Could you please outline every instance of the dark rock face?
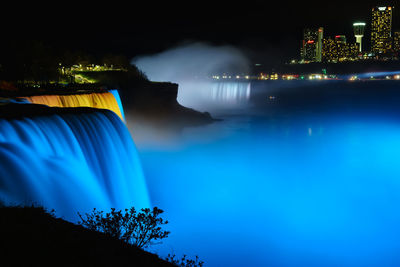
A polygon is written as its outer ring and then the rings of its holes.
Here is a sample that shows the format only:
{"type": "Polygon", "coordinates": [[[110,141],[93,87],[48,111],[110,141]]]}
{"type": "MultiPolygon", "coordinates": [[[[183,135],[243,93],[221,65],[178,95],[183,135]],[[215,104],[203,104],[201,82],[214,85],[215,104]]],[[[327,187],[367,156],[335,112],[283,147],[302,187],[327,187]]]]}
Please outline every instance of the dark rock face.
{"type": "Polygon", "coordinates": [[[0,207],[0,235],[1,233],[0,247],[2,256],[0,260],[0,266],[149,266],[172,267],[173,265],[161,259],[156,255],[147,252],[101,233],[90,231],[85,228],[54,217],[46,212],[41,208],[35,208],[31,207],[25,208],[14,207],[16,208],[0,207]]]}
{"type": "Polygon", "coordinates": [[[124,102],[124,107],[129,108],[141,109],[143,110],[164,107],[169,107],[178,103],[176,102],[178,91],[178,84],[172,83],[149,82],[138,85],[135,85],[131,88],[126,88],[122,87],[120,91],[122,100],[124,102]]]}
{"type": "Polygon", "coordinates": [[[181,138],[182,134],[187,127],[202,126],[212,123],[215,121],[208,112],[203,113],[180,105],[177,100],[178,90],[178,84],[172,83],[165,83],[148,82],[143,84],[127,86],[129,87],[120,86],[119,91],[124,108],[126,122],[131,134],[137,145],[150,144],[166,145],[174,143],[181,138]]]}
{"type": "Polygon", "coordinates": [[[168,123],[171,122],[183,126],[189,126],[207,124],[214,121],[208,112],[203,113],[183,106],[177,102],[178,90],[178,84],[165,82],[161,83],[157,82],[149,82],[132,88],[121,88],[120,93],[126,115],[132,113],[137,116],[144,117],[151,121],[168,123]]]}

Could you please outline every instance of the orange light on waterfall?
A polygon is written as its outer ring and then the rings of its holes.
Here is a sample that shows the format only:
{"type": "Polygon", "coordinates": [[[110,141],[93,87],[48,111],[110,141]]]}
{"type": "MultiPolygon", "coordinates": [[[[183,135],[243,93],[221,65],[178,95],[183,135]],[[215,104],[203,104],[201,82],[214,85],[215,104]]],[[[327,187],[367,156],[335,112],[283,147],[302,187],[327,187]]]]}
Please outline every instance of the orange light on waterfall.
{"type": "Polygon", "coordinates": [[[75,107],[86,107],[102,109],[107,109],[112,111],[118,115],[122,120],[124,120],[120,109],[117,101],[112,93],[108,92],[104,93],[81,94],[77,95],[46,95],[40,96],[22,97],[33,104],[39,104],[46,105],[52,107],[70,108],[75,107]]]}

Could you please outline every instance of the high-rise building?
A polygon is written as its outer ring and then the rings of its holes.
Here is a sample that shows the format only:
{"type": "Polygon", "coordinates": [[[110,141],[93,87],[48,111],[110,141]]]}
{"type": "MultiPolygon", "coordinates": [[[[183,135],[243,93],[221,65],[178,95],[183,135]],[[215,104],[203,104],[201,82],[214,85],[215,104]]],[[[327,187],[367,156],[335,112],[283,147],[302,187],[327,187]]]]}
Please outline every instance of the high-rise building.
{"type": "Polygon", "coordinates": [[[359,51],[359,47],[357,43],[347,43],[345,36],[341,35],[337,35],[334,39],[331,38],[323,39],[322,60],[325,62],[337,62],[357,59],[359,51]]]}
{"type": "Polygon", "coordinates": [[[338,60],[338,49],[337,44],[334,39],[330,38],[326,38],[324,39],[323,40],[323,46],[322,57],[324,62],[337,62],[338,60]]]}
{"type": "Polygon", "coordinates": [[[321,62],[322,58],[322,49],[323,31],[323,27],[316,29],[305,29],[304,32],[301,53],[302,60],[306,62],[321,62]]]}
{"type": "Polygon", "coordinates": [[[365,29],[366,23],[362,22],[357,22],[353,24],[354,29],[354,33],[356,40],[356,42],[359,46],[359,52],[362,52],[363,48],[362,47],[362,40],[364,36],[365,29]]]}
{"type": "Polygon", "coordinates": [[[324,32],[324,28],[322,27],[321,26],[318,30],[318,36],[317,51],[316,60],[317,62],[321,62],[322,60],[322,44],[324,32]]]}
{"type": "Polygon", "coordinates": [[[392,49],[392,27],[393,7],[376,7],[372,9],[371,37],[371,51],[377,55],[387,53],[392,49]]]}
{"type": "Polygon", "coordinates": [[[344,35],[336,35],[335,37],[335,41],[339,43],[346,44],[347,42],[346,36],[344,35]]]}
{"type": "Polygon", "coordinates": [[[393,37],[394,37],[393,48],[395,51],[395,52],[399,53],[400,51],[400,31],[395,31],[393,37]]]}

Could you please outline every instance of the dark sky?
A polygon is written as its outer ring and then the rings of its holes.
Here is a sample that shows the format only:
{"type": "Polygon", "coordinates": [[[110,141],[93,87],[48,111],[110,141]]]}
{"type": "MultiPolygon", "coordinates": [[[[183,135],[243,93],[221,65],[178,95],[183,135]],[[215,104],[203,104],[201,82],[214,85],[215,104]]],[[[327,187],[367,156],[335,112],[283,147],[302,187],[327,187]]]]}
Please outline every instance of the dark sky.
{"type": "MultiPolygon", "coordinates": [[[[353,41],[352,23],[358,19],[370,23],[371,8],[376,5],[389,5],[392,1],[332,1],[245,1],[241,2],[209,1],[186,1],[186,3],[149,1],[145,2],[132,1],[121,3],[109,0],[104,3],[99,1],[94,3],[67,1],[63,2],[53,1],[54,4],[16,4],[8,9],[3,9],[0,23],[0,28],[5,40],[9,39],[25,41],[30,39],[41,40],[55,47],[74,50],[78,49],[94,53],[121,53],[131,57],[142,54],[156,53],[183,42],[194,41],[204,41],[218,45],[233,45],[241,49],[255,61],[265,62],[298,57],[302,29],[307,26],[311,27],[324,26],[326,35],[346,34],[349,41],[353,41]]],[[[400,28],[400,13],[394,17],[394,28],[400,28]]],[[[365,41],[370,41],[367,33],[365,41]]]]}

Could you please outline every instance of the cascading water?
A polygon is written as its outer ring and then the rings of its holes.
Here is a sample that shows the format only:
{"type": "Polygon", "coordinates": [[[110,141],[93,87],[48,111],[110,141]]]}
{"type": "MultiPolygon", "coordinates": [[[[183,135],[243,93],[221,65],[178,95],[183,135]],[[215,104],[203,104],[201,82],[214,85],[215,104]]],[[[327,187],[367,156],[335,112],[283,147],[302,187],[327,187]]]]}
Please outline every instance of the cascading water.
{"type": "Polygon", "coordinates": [[[250,82],[217,82],[204,80],[206,81],[192,82],[188,81],[180,83],[180,88],[178,94],[178,99],[179,103],[185,106],[193,108],[200,111],[207,111],[213,113],[215,110],[236,108],[247,105],[250,99],[251,92],[252,88],[250,82]]]}
{"type": "MultiPolygon", "coordinates": [[[[77,108],[51,108],[40,105],[24,104],[11,104],[1,106],[3,114],[11,114],[14,109],[20,112],[23,116],[4,116],[0,121],[0,200],[8,204],[29,204],[34,203],[48,208],[55,209],[58,214],[72,220],[76,219],[77,212],[85,212],[94,208],[106,210],[112,207],[122,209],[134,206],[138,208],[150,206],[146,185],[135,145],[125,125],[115,113],[105,109],[77,108]]],[[[50,96],[46,99],[67,99],[50,96]]],[[[75,99],[82,100],[81,96],[75,99]]]]}
{"type": "Polygon", "coordinates": [[[211,88],[210,95],[211,99],[215,101],[233,103],[239,103],[243,101],[247,101],[250,99],[251,87],[250,83],[226,82],[228,83],[213,83],[211,88]]]}
{"type": "Polygon", "coordinates": [[[117,90],[111,90],[111,91],[103,93],[80,94],[72,95],[40,95],[36,96],[24,97],[28,102],[36,104],[41,104],[53,107],[89,107],[101,109],[107,109],[115,112],[123,121],[124,119],[123,111],[119,95],[117,90]]]}

